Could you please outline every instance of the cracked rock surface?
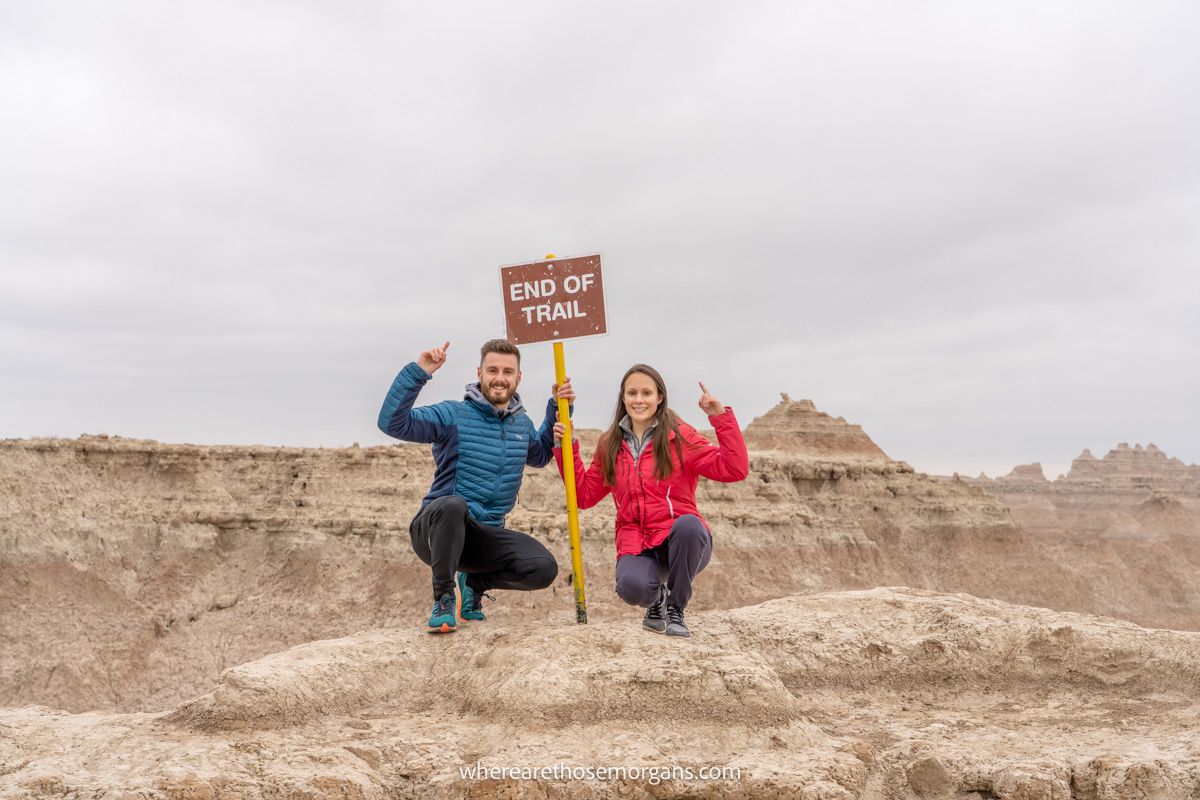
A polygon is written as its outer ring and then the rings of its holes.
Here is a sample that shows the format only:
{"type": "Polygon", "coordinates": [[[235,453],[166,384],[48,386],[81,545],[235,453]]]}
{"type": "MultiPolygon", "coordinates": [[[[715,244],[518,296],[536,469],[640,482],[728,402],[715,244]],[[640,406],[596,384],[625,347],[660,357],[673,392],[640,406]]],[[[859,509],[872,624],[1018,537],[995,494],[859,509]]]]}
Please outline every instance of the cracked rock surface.
{"type": "Polygon", "coordinates": [[[0,711],[0,784],[8,796],[149,797],[508,797],[531,791],[566,797],[715,797],[787,795],[809,797],[1192,798],[1200,791],[1200,633],[1153,630],[1114,620],[905,588],[786,597],[742,608],[693,614],[693,640],[674,640],[641,630],[634,620],[590,624],[474,623],[450,636],[433,637],[411,628],[378,630],[303,645],[225,671],[216,689],[159,714],[69,714],[39,707],[0,711]],[[475,778],[465,771],[480,765],[491,768],[615,767],[691,769],[659,784],[629,777],[606,780],[475,778]],[[717,781],[696,778],[705,767],[726,770],[717,781]]]}

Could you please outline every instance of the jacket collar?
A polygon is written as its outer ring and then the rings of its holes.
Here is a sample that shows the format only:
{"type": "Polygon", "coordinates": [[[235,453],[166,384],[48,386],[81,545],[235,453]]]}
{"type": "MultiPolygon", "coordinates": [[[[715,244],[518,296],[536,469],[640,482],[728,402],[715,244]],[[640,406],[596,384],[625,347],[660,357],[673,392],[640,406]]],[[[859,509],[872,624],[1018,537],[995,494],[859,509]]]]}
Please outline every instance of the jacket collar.
{"type": "Polygon", "coordinates": [[[657,425],[657,419],[653,420],[643,433],[642,439],[639,439],[633,431],[632,422],[628,414],[625,414],[618,424],[623,433],[624,437],[635,447],[639,448],[649,441],[656,429],[657,425]]]}
{"type": "Polygon", "coordinates": [[[482,409],[490,410],[502,419],[525,409],[519,394],[515,393],[509,402],[507,407],[502,411],[497,410],[486,398],[483,393],[479,382],[475,382],[466,385],[465,390],[464,400],[471,402],[482,409]]]}

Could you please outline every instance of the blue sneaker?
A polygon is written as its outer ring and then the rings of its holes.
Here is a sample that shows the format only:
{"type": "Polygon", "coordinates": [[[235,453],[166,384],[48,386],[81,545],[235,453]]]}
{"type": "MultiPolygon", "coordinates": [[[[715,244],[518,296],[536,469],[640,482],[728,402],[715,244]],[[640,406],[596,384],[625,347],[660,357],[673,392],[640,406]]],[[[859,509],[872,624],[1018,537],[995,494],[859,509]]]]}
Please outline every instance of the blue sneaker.
{"type": "Polygon", "coordinates": [[[453,632],[456,628],[455,603],[455,597],[453,593],[442,594],[434,603],[431,616],[428,622],[429,633],[444,633],[453,632]]]}
{"type": "Polygon", "coordinates": [[[464,622],[475,621],[485,621],[486,618],[482,609],[481,601],[484,596],[492,597],[483,593],[477,592],[467,585],[467,573],[461,571],[457,573],[456,580],[461,601],[457,617],[464,622]]]}

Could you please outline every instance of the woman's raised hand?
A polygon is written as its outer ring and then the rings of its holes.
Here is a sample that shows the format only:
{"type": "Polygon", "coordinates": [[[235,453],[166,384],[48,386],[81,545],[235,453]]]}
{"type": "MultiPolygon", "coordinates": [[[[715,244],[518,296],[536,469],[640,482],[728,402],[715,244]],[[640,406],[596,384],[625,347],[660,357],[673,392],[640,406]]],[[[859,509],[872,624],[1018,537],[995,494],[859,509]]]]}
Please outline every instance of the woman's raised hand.
{"type": "Polygon", "coordinates": [[[442,346],[420,353],[417,362],[418,366],[431,375],[439,369],[446,361],[446,352],[451,343],[447,340],[442,346]]]}
{"type": "Polygon", "coordinates": [[[708,416],[717,416],[725,412],[725,407],[721,402],[711,395],[706,386],[701,382],[699,383],[702,393],[698,405],[708,416]]]}
{"type": "Polygon", "coordinates": [[[565,433],[565,425],[561,422],[556,422],[553,427],[553,434],[556,444],[561,444],[561,441],[565,433]]]}

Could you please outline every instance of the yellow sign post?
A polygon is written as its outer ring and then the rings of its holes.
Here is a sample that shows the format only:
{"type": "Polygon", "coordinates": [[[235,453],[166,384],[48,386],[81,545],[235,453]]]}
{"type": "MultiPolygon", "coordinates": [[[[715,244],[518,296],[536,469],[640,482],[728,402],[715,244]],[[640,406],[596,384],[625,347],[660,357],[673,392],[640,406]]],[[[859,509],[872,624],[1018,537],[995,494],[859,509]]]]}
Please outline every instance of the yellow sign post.
{"type": "MultiPolygon", "coordinates": [[[[564,424],[563,445],[563,460],[571,554],[572,558],[572,577],[575,599],[577,622],[584,625],[587,621],[587,613],[579,528],[574,459],[572,453],[573,443],[573,426],[570,419],[568,401],[564,398],[558,398],[558,418],[564,424]]],[[[557,383],[561,385],[566,379],[564,348],[562,342],[553,342],[553,348],[557,383]]]]}

